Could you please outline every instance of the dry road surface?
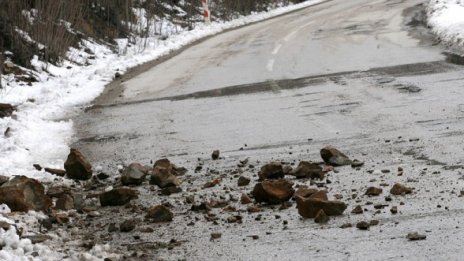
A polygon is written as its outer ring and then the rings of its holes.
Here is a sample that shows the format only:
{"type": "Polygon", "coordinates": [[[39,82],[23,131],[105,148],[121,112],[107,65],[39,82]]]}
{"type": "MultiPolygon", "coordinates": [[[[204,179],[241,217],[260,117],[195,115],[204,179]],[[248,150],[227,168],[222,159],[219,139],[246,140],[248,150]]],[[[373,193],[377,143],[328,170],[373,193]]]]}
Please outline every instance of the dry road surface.
{"type": "MultiPolygon", "coordinates": [[[[102,209],[101,225],[92,224],[83,233],[94,234],[97,242],[111,244],[115,251],[142,259],[237,260],[462,260],[464,231],[464,198],[459,196],[464,187],[463,175],[464,147],[464,69],[457,58],[445,53],[444,47],[437,43],[424,26],[423,0],[332,0],[312,7],[211,37],[147,69],[141,69],[126,76],[111,85],[92,107],[75,119],[77,138],[74,145],[114,178],[118,176],[116,166],[137,162],[146,164],[163,157],[190,170],[183,178],[182,193],[163,197],[147,183],[137,188],[142,196],[133,204],[147,206],[169,202],[176,218],[169,224],[152,225],[154,232],[108,233],[104,222],[118,222],[130,218],[143,218],[143,214],[124,208],[118,212],[111,208],[102,209]],[[297,164],[301,160],[320,161],[319,150],[326,145],[333,145],[349,156],[366,162],[360,171],[344,166],[328,174],[331,184],[322,183],[332,199],[338,193],[349,206],[344,215],[333,218],[323,226],[301,218],[294,206],[283,210],[263,205],[263,213],[248,214],[245,206],[232,200],[230,204],[238,209],[233,213],[214,208],[208,219],[218,218],[215,224],[205,219],[205,214],[188,211],[192,205],[185,203],[185,197],[193,195],[198,203],[211,199],[238,199],[242,192],[250,192],[256,182],[257,171],[264,163],[274,160],[297,164]],[[396,181],[415,188],[412,195],[392,197],[392,201],[385,201],[391,187],[396,181]],[[381,223],[364,232],[355,228],[340,229],[341,224],[374,219],[381,223]],[[383,193],[377,197],[363,196],[367,186],[383,187],[383,193]],[[408,241],[404,236],[413,230],[426,235],[426,241],[408,241]],[[229,224],[223,220],[237,213],[243,217],[243,224],[229,224]],[[237,187],[238,174],[252,178],[252,183],[245,187],[237,187]],[[221,184],[213,188],[201,189],[204,183],[218,177],[222,178],[221,184]],[[213,162],[209,156],[214,149],[220,149],[223,159],[213,162]],[[159,246],[158,242],[168,242],[172,239],[180,243],[171,249],[159,246]],[[247,158],[255,168],[237,168],[237,163],[247,158]],[[359,204],[366,210],[360,215],[351,215],[351,209],[359,204]],[[209,241],[212,232],[223,233],[220,239],[209,241]],[[379,211],[373,207],[378,203],[389,205],[379,211]],[[390,213],[391,206],[397,206],[399,211],[396,215],[390,213]],[[195,173],[194,169],[202,162],[202,171],[195,173]],[[404,169],[402,176],[397,176],[399,166],[404,169]]],[[[295,184],[310,184],[310,180],[294,180],[295,184]]]]}

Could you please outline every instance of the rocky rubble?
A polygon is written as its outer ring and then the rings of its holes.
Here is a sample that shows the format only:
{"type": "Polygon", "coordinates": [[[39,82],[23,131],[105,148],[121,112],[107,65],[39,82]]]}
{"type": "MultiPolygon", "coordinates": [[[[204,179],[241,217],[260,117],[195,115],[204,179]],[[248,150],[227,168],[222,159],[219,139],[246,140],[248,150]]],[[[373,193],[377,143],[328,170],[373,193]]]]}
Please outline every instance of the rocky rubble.
{"type": "MultiPolygon", "coordinates": [[[[336,191],[330,186],[337,175],[345,175],[341,166],[346,165],[357,168],[364,165],[359,160],[352,161],[342,153],[333,147],[327,147],[321,150],[321,156],[326,165],[307,160],[303,160],[291,162],[273,161],[263,165],[257,173],[248,159],[239,162],[234,170],[217,170],[200,160],[194,164],[203,166],[200,170],[192,174],[186,175],[187,170],[176,166],[167,159],[157,160],[152,167],[147,167],[142,164],[134,162],[121,169],[120,175],[106,174],[104,179],[99,177],[102,173],[92,176],[92,166],[78,150],[72,149],[65,164],[65,171],[54,170],[50,173],[65,173],[64,177],[73,180],[75,185],[69,186],[49,184],[48,188],[36,180],[20,176],[10,179],[6,178],[0,179],[0,203],[5,203],[14,211],[38,210],[47,213],[48,219],[41,221],[41,227],[51,232],[55,227],[66,225],[71,228],[77,226],[85,229],[86,223],[95,226],[103,226],[101,220],[111,220],[105,226],[104,231],[108,234],[101,234],[102,239],[110,239],[112,233],[124,233],[138,239],[141,233],[154,233],[155,229],[149,225],[163,226],[170,230],[169,224],[181,225],[184,220],[186,228],[203,223],[226,229],[226,226],[238,226],[255,222],[267,222],[271,219],[283,219],[280,213],[290,213],[282,223],[285,228],[288,224],[288,218],[294,214],[301,216],[302,220],[311,219],[323,228],[341,216],[351,216],[353,223],[346,223],[338,227],[345,229],[355,227],[360,230],[368,230],[379,224],[379,220],[373,219],[369,221],[356,219],[372,217],[380,213],[399,216],[403,201],[392,204],[388,201],[395,201],[395,197],[385,196],[385,202],[379,197],[383,192],[382,188],[391,186],[390,195],[403,195],[412,193],[413,189],[398,183],[392,185],[374,178],[369,182],[377,182],[372,186],[364,187],[351,184],[346,184],[346,190],[336,191]],[[344,212],[349,206],[352,211],[344,212]],[[296,201],[296,209],[292,206],[296,201]]],[[[219,231],[208,234],[210,240],[218,240],[226,234],[219,231]]],[[[420,240],[421,236],[407,236],[411,240],[420,240]]],[[[180,245],[177,241],[168,246],[180,245]]],[[[348,167],[349,171],[359,171],[348,167]]]]}

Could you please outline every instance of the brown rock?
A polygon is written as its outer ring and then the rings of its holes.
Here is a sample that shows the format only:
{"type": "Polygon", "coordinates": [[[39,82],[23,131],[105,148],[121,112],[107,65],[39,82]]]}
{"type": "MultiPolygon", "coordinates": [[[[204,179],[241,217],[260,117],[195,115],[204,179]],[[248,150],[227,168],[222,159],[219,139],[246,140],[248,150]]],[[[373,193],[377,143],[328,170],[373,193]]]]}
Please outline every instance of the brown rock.
{"type": "Polygon", "coordinates": [[[351,164],[352,167],[354,168],[358,168],[364,165],[364,162],[360,161],[356,159],[354,159],[351,164]]]}
{"type": "Polygon", "coordinates": [[[240,200],[241,204],[248,204],[252,203],[252,201],[247,194],[243,193],[242,192],[241,198],[240,200]]]}
{"type": "Polygon", "coordinates": [[[393,195],[403,195],[412,193],[412,188],[410,188],[398,183],[396,183],[389,192],[393,195]]]}
{"type": "Polygon", "coordinates": [[[242,176],[241,175],[238,179],[238,186],[245,186],[249,184],[251,180],[249,178],[242,176]]]}
{"type": "Polygon", "coordinates": [[[351,228],[352,226],[352,224],[350,223],[347,223],[343,224],[339,227],[343,229],[347,228],[351,228]]]}
{"type": "Polygon", "coordinates": [[[177,178],[174,166],[166,159],[162,159],[155,162],[153,172],[151,175],[150,184],[153,184],[158,186],[161,188],[172,186],[179,186],[182,182],[177,178]]]}
{"type": "Polygon", "coordinates": [[[327,201],[328,199],[328,197],[326,191],[320,190],[322,191],[318,191],[307,198],[316,199],[327,201]]]}
{"type": "Polygon", "coordinates": [[[218,150],[214,150],[211,156],[213,160],[215,160],[219,159],[220,153],[220,151],[218,150]]]}
{"type": "Polygon", "coordinates": [[[305,218],[314,218],[321,209],[325,212],[326,215],[331,216],[342,215],[344,211],[347,207],[345,203],[338,201],[331,201],[314,198],[307,198],[297,197],[296,200],[299,214],[305,218]]]}
{"type": "Polygon", "coordinates": [[[298,166],[298,167],[294,169],[291,173],[291,175],[295,176],[297,178],[303,178],[320,179],[324,179],[324,173],[322,167],[314,163],[312,163],[305,161],[301,161],[298,166]]]}
{"type": "Polygon", "coordinates": [[[331,146],[327,146],[320,150],[320,152],[321,156],[325,163],[330,165],[337,166],[351,165],[352,161],[344,154],[337,149],[331,146]]]}
{"type": "Polygon", "coordinates": [[[74,199],[71,195],[67,194],[62,194],[58,199],[56,202],[55,209],[61,210],[65,210],[66,211],[74,208],[74,199]]]}
{"type": "Polygon", "coordinates": [[[392,206],[390,210],[391,213],[393,214],[397,214],[398,213],[398,209],[397,206],[392,206]]]}
{"type": "Polygon", "coordinates": [[[33,166],[37,171],[41,171],[42,169],[42,167],[38,164],[33,164],[33,166]]]}
{"type": "Polygon", "coordinates": [[[120,187],[100,194],[99,198],[101,206],[116,206],[123,205],[127,204],[131,200],[137,198],[137,191],[130,189],[131,188],[120,187]]]}
{"type": "Polygon", "coordinates": [[[122,222],[119,226],[119,230],[122,232],[129,232],[133,231],[136,227],[136,220],[132,219],[130,219],[122,222]]]}
{"type": "Polygon", "coordinates": [[[215,186],[219,184],[220,184],[220,179],[215,179],[213,180],[208,182],[203,185],[204,190],[206,188],[210,188],[215,186]]]}
{"type": "Polygon", "coordinates": [[[52,201],[45,193],[44,186],[38,181],[34,179],[28,178],[24,176],[15,176],[14,178],[3,184],[0,188],[0,204],[7,204],[9,208],[13,211],[26,211],[30,210],[43,211],[48,211],[52,205],[52,201]]]}
{"type": "Polygon", "coordinates": [[[211,241],[217,239],[221,238],[222,236],[222,234],[220,233],[211,233],[210,241],[211,239],[211,241]]]}
{"type": "Polygon", "coordinates": [[[278,180],[266,180],[255,185],[254,190],[253,188],[252,194],[257,202],[266,202],[270,204],[279,204],[290,199],[294,193],[294,189],[292,188],[293,184],[289,181],[285,179],[280,179],[278,180]]]}
{"type": "Polygon", "coordinates": [[[282,178],[284,177],[284,173],[282,164],[279,162],[271,162],[261,167],[261,169],[259,173],[258,174],[260,180],[273,179],[277,179],[282,178]]]}
{"type": "Polygon", "coordinates": [[[330,219],[329,216],[326,215],[323,209],[320,209],[316,215],[315,219],[315,223],[321,223],[319,224],[327,223],[329,220],[330,219]]]}
{"type": "Polygon", "coordinates": [[[45,172],[49,173],[53,175],[59,176],[60,177],[64,177],[66,173],[66,171],[65,170],[49,168],[44,168],[45,172]]]}
{"type": "Polygon", "coordinates": [[[182,192],[182,188],[178,187],[166,187],[161,189],[161,194],[169,196],[169,195],[178,193],[182,192]]]}
{"type": "Polygon", "coordinates": [[[412,232],[407,234],[406,238],[412,241],[423,240],[427,239],[426,238],[426,235],[421,235],[416,232],[412,232]]]}
{"type": "Polygon", "coordinates": [[[92,167],[91,165],[83,155],[76,149],[72,148],[65,163],[64,162],[64,167],[66,171],[66,176],[71,179],[80,180],[87,180],[91,178],[92,176],[92,167]]]}
{"type": "Polygon", "coordinates": [[[33,209],[33,207],[31,203],[26,200],[23,191],[19,189],[12,187],[0,187],[0,204],[6,204],[13,211],[17,211],[26,212],[33,209]]]}
{"type": "Polygon", "coordinates": [[[309,188],[305,185],[300,185],[296,191],[293,197],[294,200],[297,196],[299,196],[305,198],[307,198],[319,191],[318,189],[314,188],[309,188]]]}
{"type": "Polygon", "coordinates": [[[12,104],[0,103],[0,118],[8,117],[12,115],[15,110],[14,106],[10,105],[12,104]]]}
{"type": "Polygon", "coordinates": [[[365,221],[360,221],[362,222],[358,222],[356,225],[356,229],[357,228],[361,230],[368,230],[370,226],[370,223],[369,223],[365,221]]]}
{"type": "Polygon", "coordinates": [[[358,205],[350,212],[353,214],[362,214],[363,212],[363,210],[361,206],[359,205],[358,205]]]}
{"type": "Polygon", "coordinates": [[[377,196],[381,194],[383,190],[381,189],[383,188],[369,187],[366,191],[365,195],[372,196],[377,196]]]}
{"type": "Polygon", "coordinates": [[[248,212],[251,213],[257,213],[262,211],[262,209],[258,207],[253,205],[254,206],[249,206],[247,209],[248,212]]]}
{"type": "Polygon", "coordinates": [[[162,205],[158,205],[153,207],[149,209],[147,214],[145,217],[152,222],[158,223],[163,222],[168,222],[172,221],[174,216],[172,212],[169,209],[162,205]]]}
{"type": "Polygon", "coordinates": [[[138,163],[131,163],[130,165],[125,168],[124,169],[121,176],[121,183],[124,185],[141,185],[145,179],[146,175],[148,171],[144,166],[138,163]]]}

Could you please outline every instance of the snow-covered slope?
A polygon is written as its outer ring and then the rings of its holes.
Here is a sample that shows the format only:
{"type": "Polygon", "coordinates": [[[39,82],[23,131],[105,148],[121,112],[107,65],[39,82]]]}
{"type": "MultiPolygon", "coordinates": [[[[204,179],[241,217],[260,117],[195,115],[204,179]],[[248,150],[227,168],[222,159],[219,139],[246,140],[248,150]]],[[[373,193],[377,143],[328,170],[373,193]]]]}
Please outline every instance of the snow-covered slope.
{"type": "Polygon", "coordinates": [[[440,39],[449,44],[464,50],[464,0],[430,0],[428,8],[428,23],[432,28],[434,32],[440,39]]]}

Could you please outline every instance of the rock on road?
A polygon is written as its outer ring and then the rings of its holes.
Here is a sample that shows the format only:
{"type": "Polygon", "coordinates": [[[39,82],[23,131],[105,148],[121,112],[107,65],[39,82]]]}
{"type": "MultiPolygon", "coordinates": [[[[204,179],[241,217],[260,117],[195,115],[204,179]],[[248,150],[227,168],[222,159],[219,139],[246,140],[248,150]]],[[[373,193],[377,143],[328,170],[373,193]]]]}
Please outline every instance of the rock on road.
{"type": "MultiPolygon", "coordinates": [[[[327,145],[333,145],[366,163],[359,171],[345,166],[330,175],[329,195],[340,194],[349,207],[344,216],[333,218],[325,226],[301,219],[294,207],[286,210],[268,209],[261,213],[263,221],[255,221],[256,215],[243,214],[243,224],[214,225],[200,221],[193,226],[185,226],[193,218],[177,207],[172,224],[157,227],[145,241],[176,239],[183,243],[174,249],[156,251],[156,257],[168,259],[186,258],[190,260],[308,260],[313,259],[336,260],[435,259],[461,259],[462,218],[464,207],[460,193],[463,188],[464,108],[463,97],[464,66],[448,62],[443,47],[437,44],[421,22],[424,1],[360,0],[332,0],[312,7],[211,37],[148,69],[123,77],[95,101],[95,105],[74,120],[78,139],[74,145],[82,151],[97,165],[114,172],[118,164],[128,164],[135,161],[147,163],[166,156],[172,161],[189,169],[185,192],[213,179],[207,168],[221,171],[235,167],[238,161],[246,158],[257,167],[273,159],[295,162],[302,160],[320,160],[319,149],[327,145]],[[384,203],[390,187],[398,181],[416,189],[412,195],[393,197],[384,210],[376,213],[375,204],[384,203]],[[341,224],[378,219],[381,224],[362,232],[356,228],[340,229],[341,224]],[[385,185],[389,185],[380,196],[372,198],[362,195],[367,187],[385,185]],[[411,242],[404,237],[414,231],[428,235],[426,240],[411,242]],[[349,215],[350,210],[359,204],[368,210],[359,215],[349,215]],[[216,161],[209,160],[212,151],[219,148],[224,159],[216,161]],[[198,157],[204,162],[204,171],[194,174],[198,157]],[[222,233],[221,239],[210,241],[210,233],[222,233]],[[398,214],[392,215],[388,209],[397,206],[398,214]],[[398,176],[397,167],[403,168],[404,175],[398,176]],[[259,239],[253,240],[252,235],[259,235],[259,239]]],[[[181,193],[167,197],[141,197],[140,201],[147,204],[184,201],[181,193]]],[[[236,182],[226,177],[221,184],[204,192],[206,198],[235,186],[236,182]]],[[[112,239],[119,245],[131,244],[126,236],[116,236],[112,239]]],[[[232,193],[250,192],[251,186],[235,189],[232,193]]],[[[252,170],[245,169],[243,174],[255,180],[252,170]]]]}

